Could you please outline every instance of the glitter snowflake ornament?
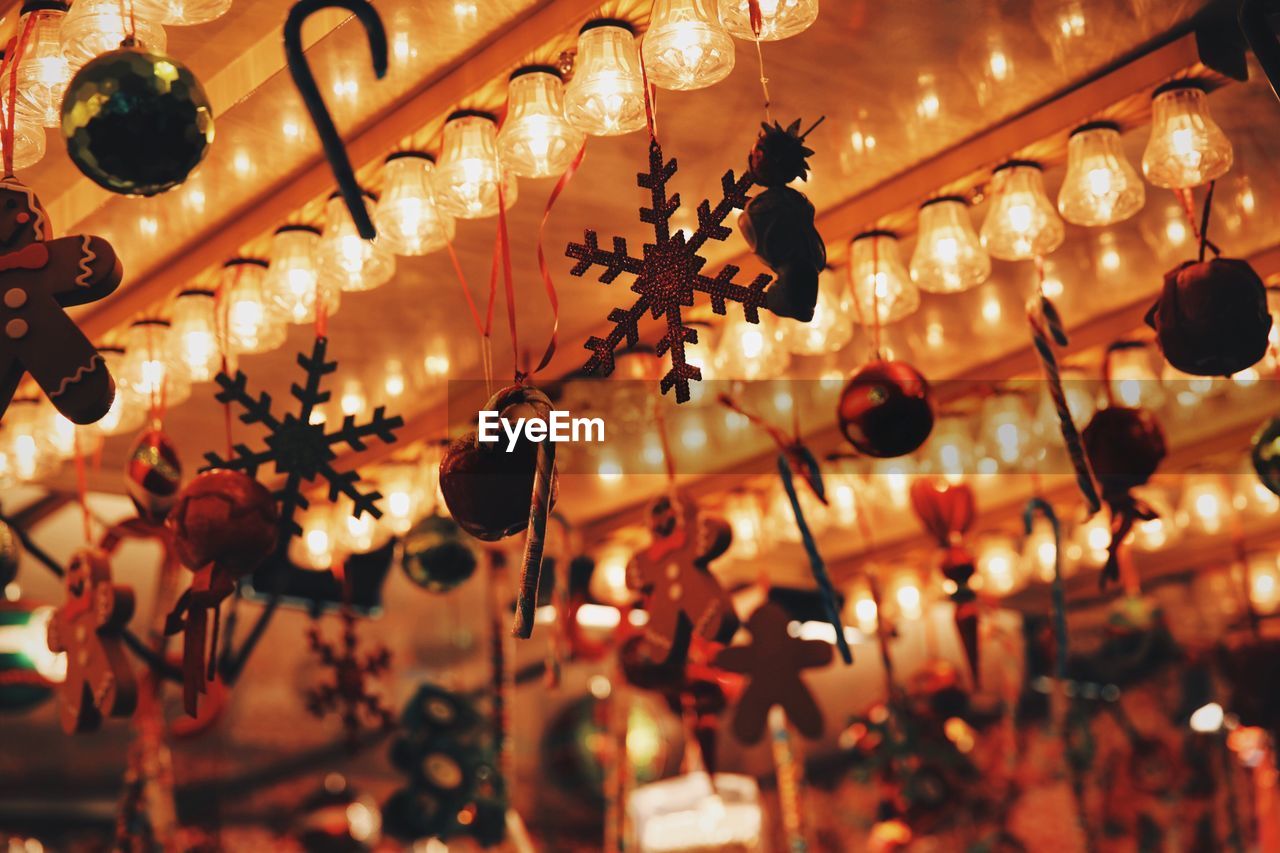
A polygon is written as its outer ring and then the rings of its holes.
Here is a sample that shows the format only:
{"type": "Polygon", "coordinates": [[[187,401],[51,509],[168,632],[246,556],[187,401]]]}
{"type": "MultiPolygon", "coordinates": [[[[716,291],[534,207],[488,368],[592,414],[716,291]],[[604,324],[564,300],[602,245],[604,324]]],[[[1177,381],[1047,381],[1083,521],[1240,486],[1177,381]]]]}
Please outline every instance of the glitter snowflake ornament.
{"type": "Polygon", "coordinates": [[[640,259],[629,255],[625,238],[614,237],[612,249],[601,248],[596,231],[585,229],[583,243],[569,243],[565,255],[577,261],[570,274],[581,277],[594,266],[603,268],[598,280],[608,285],[624,272],[636,277],[630,288],[638,296],[629,308],[614,308],[607,317],[613,328],[606,337],[591,336],[583,345],[593,353],[583,367],[586,372],[607,376],[614,370],[614,351],[625,342],[630,347],[639,343],[639,322],[647,312],[655,319],[665,318],[667,329],[654,348],[659,357],[670,353],[671,366],[659,383],[664,394],[674,387],[678,404],[690,400],[690,381],[701,381],[701,368],[686,362],[686,345],[698,343],[698,331],[685,325],[681,309],[695,305],[695,293],[705,293],[715,314],[726,315],[728,301],[740,304],[747,322],[759,323],[759,309],[765,305],[765,290],[771,276],[760,274],[747,286],[734,282],[740,268],[727,264],[713,277],[702,274],[706,259],[698,253],[708,240],[724,241],[732,232],[723,222],[732,210],[745,207],[753,181],[749,174],[736,179],[731,169],[721,179],[723,195],[713,209],[710,200],[703,200],[697,210],[698,226],[688,235],[681,231],[672,232],[670,219],[681,204],[678,192],[668,197],[667,184],[678,168],[676,159],[665,160],[659,143],[651,140],[648,171],[637,174],[637,185],[651,193],[652,207],[640,207],[640,220],[653,226],[654,242],[645,244],[640,259]]]}
{"type": "Polygon", "coordinates": [[[275,493],[281,509],[282,550],[290,537],[303,533],[296,514],[310,505],[303,492],[303,485],[320,478],[328,483],[330,502],[345,494],[352,501],[354,517],[367,513],[376,519],[383,515],[376,502],[383,496],[377,490],[361,491],[357,485],[361,478],[357,471],[340,472],[333,467],[337,447],[344,444],[357,451],[366,449],[365,439],[374,438],[388,444],[396,442],[395,430],[404,425],[400,416],[387,417],[383,406],[377,407],[368,423],[357,424],[354,415],[347,415],[336,430],[326,431],[326,423],[313,423],[313,412],[330,399],[330,392],[320,390],[322,379],[337,370],[337,362],[325,360],[327,339],[318,335],[311,355],[299,354],[297,361],[306,373],[306,386],[292,385],[291,393],[300,403],[299,413],[278,417],[273,413],[271,396],[264,392],[255,397],[247,391],[247,376],[240,370],[233,377],[221,372],[215,379],[222,390],[215,396],[220,403],[234,403],[245,410],[239,419],[246,424],[262,424],[269,432],[262,450],[252,450],[244,444],[235,445],[230,460],[211,452],[205,454],[209,467],[243,471],[253,477],[264,464],[274,463],[276,473],[286,476],[285,482],[275,493]]]}

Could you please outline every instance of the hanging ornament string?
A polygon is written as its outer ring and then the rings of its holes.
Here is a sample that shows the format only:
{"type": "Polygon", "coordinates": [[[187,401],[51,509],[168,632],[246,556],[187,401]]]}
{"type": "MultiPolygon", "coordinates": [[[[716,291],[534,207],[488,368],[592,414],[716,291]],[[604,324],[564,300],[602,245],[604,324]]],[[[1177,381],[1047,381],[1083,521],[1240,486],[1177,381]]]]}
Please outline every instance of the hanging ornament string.
{"type": "Polygon", "coordinates": [[[84,538],[86,545],[92,545],[93,541],[92,530],[92,518],[87,501],[87,475],[85,458],[82,449],[80,432],[78,426],[74,433],[73,443],[76,471],[77,497],[81,512],[84,538]]]}
{"type": "MultiPolygon", "coordinates": [[[[170,376],[167,367],[163,367],[154,372],[148,384],[149,401],[148,418],[150,426],[157,429],[162,428],[162,423],[167,407],[167,396],[170,376]],[[159,374],[159,382],[155,381],[155,374],[159,374]]],[[[156,350],[154,330],[156,326],[152,323],[148,323],[145,327],[146,365],[159,365],[163,363],[156,350]]]]}
{"type": "Polygon", "coordinates": [[[136,45],[136,20],[134,4],[134,0],[121,0],[120,4],[121,24],[123,37],[121,43],[121,47],[130,47],[136,45]]]}
{"type": "MultiPolygon", "coordinates": [[[[224,280],[220,280],[214,294],[215,304],[215,331],[220,352],[220,372],[227,376],[232,376],[232,360],[229,341],[230,303],[228,289],[224,280]]],[[[229,398],[223,403],[224,423],[227,453],[227,458],[233,458],[234,453],[232,403],[229,398]]],[[[242,266],[237,266],[233,271],[234,280],[230,289],[234,290],[239,283],[242,266]]]]}
{"type": "Polygon", "coordinates": [[[482,367],[487,395],[491,395],[493,382],[491,334],[497,282],[496,275],[497,252],[496,247],[491,268],[489,293],[484,320],[481,317],[452,241],[446,233],[444,236],[446,249],[456,277],[459,283],[481,344],[482,367]]]}
{"type": "Polygon", "coordinates": [[[763,56],[761,34],[763,26],[763,14],[760,4],[760,0],[748,0],[749,21],[754,36],[753,40],[756,48],[759,70],[759,79],[762,89],[764,101],[764,107],[767,123],[772,123],[771,100],[768,86],[769,80],[766,73],[763,56]]]}
{"type": "Polygon", "coordinates": [[[0,66],[0,75],[8,73],[8,89],[3,94],[5,107],[0,132],[4,135],[0,142],[3,147],[3,156],[4,178],[14,178],[13,160],[15,137],[18,70],[37,18],[35,14],[26,16],[25,22],[16,39],[12,44],[12,49],[5,54],[4,61],[0,66]]]}
{"type": "Polygon", "coordinates": [[[548,342],[541,358],[530,374],[536,373],[547,367],[556,351],[559,325],[559,303],[557,291],[544,253],[544,237],[547,224],[555,203],[574,177],[584,160],[586,149],[584,140],[575,156],[556,182],[546,202],[539,226],[536,247],[536,254],[539,271],[547,298],[552,310],[552,326],[548,342]]]}
{"type": "Polygon", "coordinates": [[[656,111],[656,90],[650,82],[647,73],[646,65],[642,51],[640,55],[640,66],[644,96],[647,128],[650,139],[651,147],[657,144],[658,138],[658,133],[656,111]]]}
{"type": "Polygon", "coordinates": [[[1201,212],[1198,216],[1195,207],[1193,190],[1185,188],[1172,190],[1181,206],[1193,235],[1199,245],[1199,258],[1202,263],[1205,257],[1206,249],[1211,250],[1216,258],[1221,254],[1219,247],[1215,244],[1208,240],[1207,233],[1212,201],[1216,180],[1210,181],[1201,212]]]}
{"type": "Polygon", "coordinates": [[[1048,391],[1053,402],[1066,449],[1073,469],[1077,486],[1085,499],[1089,516],[1098,512],[1102,504],[1080,433],[1075,424],[1062,383],[1060,367],[1055,348],[1065,348],[1069,342],[1058,311],[1043,289],[1045,275],[1042,256],[1036,255],[1037,294],[1028,303],[1026,311],[1031,330],[1033,345],[1048,383],[1048,391]]]}

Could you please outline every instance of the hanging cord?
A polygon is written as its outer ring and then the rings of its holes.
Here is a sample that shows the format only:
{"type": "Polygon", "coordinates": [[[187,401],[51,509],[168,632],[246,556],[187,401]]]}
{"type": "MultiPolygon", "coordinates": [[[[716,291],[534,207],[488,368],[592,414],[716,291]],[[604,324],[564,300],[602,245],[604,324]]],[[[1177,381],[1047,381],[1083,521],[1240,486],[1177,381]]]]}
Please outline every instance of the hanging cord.
{"type": "Polygon", "coordinates": [[[92,529],[92,518],[87,501],[87,480],[86,465],[82,449],[79,428],[74,430],[73,439],[76,472],[77,498],[81,510],[83,531],[86,546],[92,546],[93,542],[92,529]]]}
{"type": "MultiPolygon", "coordinates": [[[[230,321],[230,294],[224,280],[220,280],[215,291],[215,332],[220,352],[220,373],[230,378],[232,367],[232,356],[230,349],[229,329],[230,321]]],[[[224,423],[226,443],[226,459],[234,458],[234,453],[232,404],[229,397],[223,404],[224,423]]],[[[237,266],[232,274],[236,277],[229,290],[234,290],[239,281],[241,267],[237,266]]]]}
{"type": "Polygon", "coordinates": [[[123,36],[120,47],[132,47],[136,45],[136,20],[134,0],[120,0],[121,16],[121,21],[123,36]]]}
{"type": "MultiPolygon", "coordinates": [[[[491,337],[493,312],[496,295],[497,276],[491,271],[489,292],[485,315],[483,321],[472,294],[468,282],[451,239],[445,233],[445,244],[450,261],[462,291],[481,345],[481,354],[486,396],[493,396],[493,367],[491,337]]],[[[494,263],[496,265],[496,246],[494,263]]]]}
{"type": "Polygon", "coordinates": [[[642,51],[639,59],[643,86],[647,128],[649,134],[651,146],[658,143],[658,130],[656,112],[656,91],[649,80],[642,51]]]}
{"type": "Polygon", "coordinates": [[[1206,249],[1213,252],[1215,258],[1221,254],[1219,247],[1207,239],[1207,234],[1210,212],[1210,205],[1216,183],[1216,179],[1209,183],[1205,201],[1201,212],[1198,217],[1195,207],[1193,189],[1174,189],[1173,191],[1181,206],[1193,236],[1199,244],[1199,260],[1204,261],[1206,249]]]}
{"type": "Polygon", "coordinates": [[[577,153],[556,182],[548,198],[539,224],[536,251],[539,271],[552,313],[552,326],[547,345],[539,362],[531,373],[536,373],[548,366],[556,351],[559,325],[559,301],[557,291],[544,252],[544,239],[546,227],[555,203],[574,177],[584,160],[586,151],[585,138],[577,153]]]}
{"type": "Polygon", "coordinates": [[[763,14],[759,0],[748,0],[749,21],[753,33],[759,68],[759,80],[762,89],[766,121],[771,123],[773,120],[771,112],[771,100],[768,87],[769,79],[766,73],[763,56],[761,34],[763,27],[763,14]]]}
{"type": "Polygon", "coordinates": [[[11,52],[5,55],[3,64],[0,64],[0,75],[8,71],[8,91],[4,93],[5,107],[0,131],[3,135],[0,142],[3,147],[3,157],[4,179],[14,178],[13,158],[14,152],[16,120],[16,105],[18,70],[28,42],[38,16],[33,14],[27,16],[24,24],[15,41],[11,52]]]}
{"type": "Polygon", "coordinates": [[[1212,246],[1215,257],[1221,254],[1217,246],[1211,243],[1208,238],[1208,232],[1210,220],[1212,201],[1216,184],[1216,179],[1209,183],[1204,202],[1200,227],[1198,259],[1202,264],[1205,260],[1206,249],[1212,246]]]}

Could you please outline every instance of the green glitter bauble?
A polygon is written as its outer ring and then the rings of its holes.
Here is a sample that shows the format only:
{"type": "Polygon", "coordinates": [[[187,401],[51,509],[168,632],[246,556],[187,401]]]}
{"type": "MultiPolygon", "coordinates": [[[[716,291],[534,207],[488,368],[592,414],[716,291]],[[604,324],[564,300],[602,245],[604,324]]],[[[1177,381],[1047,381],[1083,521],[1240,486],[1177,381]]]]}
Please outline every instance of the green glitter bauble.
{"type": "Polygon", "coordinates": [[[1251,460],[1256,473],[1263,485],[1273,493],[1280,495],[1280,417],[1276,417],[1264,424],[1254,436],[1251,460]]]}
{"type": "Polygon", "coordinates": [[[476,568],[477,558],[475,549],[453,519],[433,514],[421,520],[403,538],[402,568],[413,583],[432,592],[446,592],[453,589],[470,577],[476,568]]]}
{"type": "Polygon", "coordinates": [[[119,194],[151,196],[181,184],[203,159],[214,136],[213,114],[206,95],[195,75],[173,58],[141,49],[126,47],[100,55],[86,64],[70,82],[62,104],[62,129],[70,158],[87,177],[108,190],[119,194]]]}

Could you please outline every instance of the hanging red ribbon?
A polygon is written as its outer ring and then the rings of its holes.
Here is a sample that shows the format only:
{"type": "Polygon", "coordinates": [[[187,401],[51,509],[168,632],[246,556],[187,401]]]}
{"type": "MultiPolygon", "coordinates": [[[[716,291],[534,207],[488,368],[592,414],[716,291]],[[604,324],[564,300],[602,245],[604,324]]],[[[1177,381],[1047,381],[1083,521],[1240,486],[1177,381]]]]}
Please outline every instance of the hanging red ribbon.
{"type": "Polygon", "coordinates": [[[13,151],[15,135],[17,83],[17,71],[24,51],[36,21],[36,14],[27,15],[23,26],[16,39],[12,41],[6,50],[3,64],[0,67],[0,76],[5,71],[9,72],[9,83],[8,90],[5,94],[5,108],[2,127],[0,131],[3,135],[0,143],[3,147],[3,156],[4,176],[8,178],[13,177],[13,151]]]}
{"type": "Polygon", "coordinates": [[[539,226],[536,252],[539,270],[552,312],[552,327],[547,346],[538,364],[532,372],[536,373],[547,367],[556,352],[559,321],[559,304],[557,292],[545,257],[544,246],[544,234],[553,206],[579,169],[584,159],[586,150],[584,141],[577,153],[555,184],[547,200],[539,226]]]}

